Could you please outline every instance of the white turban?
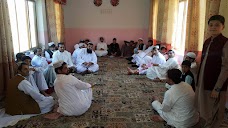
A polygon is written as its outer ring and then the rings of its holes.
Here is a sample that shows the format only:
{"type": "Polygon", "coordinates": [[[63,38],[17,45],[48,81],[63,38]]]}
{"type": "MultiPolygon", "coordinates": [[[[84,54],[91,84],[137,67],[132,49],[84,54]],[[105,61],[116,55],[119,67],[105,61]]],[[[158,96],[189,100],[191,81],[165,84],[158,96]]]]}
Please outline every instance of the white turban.
{"type": "Polygon", "coordinates": [[[196,54],[193,52],[189,52],[185,55],[187,56],[194,59],[196,58],[196,54]]]}
{"type": "Polygon", "coordinates": [[[144,41],[142,40],[144,39],[140,38],[137,40],[141,40],[144,41]]]}
{"type": "Polygon", "coordinates": [[[85,43],[79,43],[79,47],[85,46],[85,43]]]}
{"type": "Polygon", "coordinates": [[[79,44],[74,45],[74,48],[77,49],[79,48],[79,44]]]}
{"type": "Polygon", "coordinates": [[[49,47],[53,45],[54,44],[56,43],[53,42],[52,42],[48,43],[48,45],[49,47]]]}
{"type": "Polygon", "coordinates": [[[61,67],[64,62],[65,61],[59,60],[61,61],[56,61],[58,62],[53,63],[53,67],[56,68],[57,68],[61,67]]]}
{"type": "Polygon", "coordinates": [[[166,48],[166,46],[165,45],[161,45],[161,48],[166,48]]]}
{"type": "Polygon", "coordinates": [[[156,47],[158,49],[159,49],[159,45],[155,45],[157,46],[153,46],[156,47]]]}
{"type": "Polygon", "coordinates": [[[93,43],[91,42],[89,42],[87,43],[93,45],[93,43]]]}

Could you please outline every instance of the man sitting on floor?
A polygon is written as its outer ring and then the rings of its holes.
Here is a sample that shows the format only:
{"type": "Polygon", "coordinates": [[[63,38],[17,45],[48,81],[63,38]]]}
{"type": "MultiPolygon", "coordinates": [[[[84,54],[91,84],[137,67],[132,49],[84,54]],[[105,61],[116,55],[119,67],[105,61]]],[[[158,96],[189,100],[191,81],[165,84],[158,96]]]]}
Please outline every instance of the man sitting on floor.
{"type": "Polygon", "coordinates": [[[181,71],[178,69],[169,69],[167,73],[167,77],[166,82],[172,87],[165,93],[164,98],[162,104],[154,97],[153,99],[152,106],[159,114],[160,115],[156,115],[152,116],[152,120],[155,121],[166,121],[168,125],[179,128],[188,128],[193,126],[197,124],[199,120],[199,115],[195,107],[194,106],[195,94],[190,85],[184,82],[181,82],[181,71]]]}
{"type": "Polygon", "coordinates": [[[127,57],[128,58],[132,56],[133,55],[134,47],[133,48],[134,41],[129,41],[131,42],[125,41],[124,42],[124,43],[121,48],[121,57],[127,57]]]}
{"type": "Polygon", "coordinates": [[[147,59],[144,64],[140,65],[140,67],[138,69],[134,70],[133,70],[128,67],[128,73],[129,75],[136,74],[146,74],[147,69],[152,66],[156,66],[161,65],[165,63],[166,63],[165,57],[159,52],[158,47],[159,46],[154,46],[156,47],[153,47],[152,53],[152,57],[148,56],[144,58],[147,59]]]}
{"type": "Polygon", "coordinates": [[[50,42],[49,44],[48,42],[48,48],[49,49],[45,50],[44,55],[45,53],[45,57],[49,64],[50,63],[52,62],[52,57],[55,50],[55,43],[54,42],[50,42]]]}
{"type": "Polygon", "coordinates": [[[57,76],[56,80],[54,84],[55,91],[58,98],[59,107],[57,108],[57,112],[52,113],[45,116],[45,118],[52,119],[56,119],[63,115],[68,116],[78,116],[83,114],[90,108],[92,101],[92,91],[91,87],[93,87],[88,83],[83,82],[79,80],[75,77],[71,75],[67,75],[69,74],[68,68],[66,63],[62,61],[59,61],[53,64],[53,65],[57,74],[57,76]]]}
{"type": "Polygon", "coordinates": [[[99,67],[99,65],[97,63],[97,57],[93,50],[92,51],[93,47],[93,45],[90,41],[87,46],[87,48],[85,48],[81,49],[79,55],[78,53],[77,64],[77,71],[78,73],[82,73],[85,74],[94,72],[98,71],[99,67]]]}
{"type": "Polygon", "coordinates": [[[37,86],[40,91],[43,95],[47,96],[50,95],[45,92],[48,90],[48,86],[44,76],[43,72],[41,72],[39,68],[32,67],[31,64],[31,58],[28,56],[24,56],[22,59],[22,61],[26,63],[28,66],[29,64],[29,75],[27,76],[25,76],[28,81],[33,85],[31,86],[37,86]]]}
{"type": "Polygon", "coordinates": [[[192,88],[195,92],[195,83],[194,76],[190,69],[191,69],[191,62],[187,60],[184,60],[182,63],[182,73],[181,80],[187,83],[192,86],[192,88]]]}
{"type": "Polygon", "coordinates": [[[161,46],[160,51],[161,54],[165,56],[166,59],[168,59],[167,53],[167,49],[166,46],[161,46]]]}
{"type": "Polygon", "coordinates": [[[16,56],[16,63],[21,62],[23,57],[26,55],[23,53],[17,53],[16,56]]]}
{"type": "Polygon", "coordinates": [[[65,46],[64,43],[58,43],[58,50],[54,52],[53,56],[52,63],[58,62],[58,61],[62,60],[67,63],[68,66],[70,70],[70,72],[75,72],[75,68],[72,61],[71,53],[65,50],[65,46]]]}
{"type": "Polygon", "coordinates": [[[108,48],[106,42],[104,42],[104,38],[102,37],[100,37],[100,41],[97,45],[95,52],[98,57],[105,56],[108,54],[108,50],[107,52],[108,48]]]}
{"type": "Polygon", "coordinates": [[[83,44],[80,40],[80,43],[75,45],[74,47],[75,49],[72,55],[72,60],[74,65],[77,65],[77,59],[79,52],[80,54],[81,49],[86,47],[87,46],[84,42],[83,44]]]}
{"type": "Polygon", "coordinates": [[[132,64],[136,63],[135,60],[135,59],[138,54],[146,49],[146,45],[143,43],[143,39],[141,38],[139,38],[138,41],[139,42],[135,44],[137,45],[134,49],[134,54],[130,57],[126,59],[130,61],[132,61],[127,64],[132,64]]]}
{"type": "Polygon", "coordinates": [[[109,45],[108,51],[108,55],[111,57],[113,57],[120,56],[121,52],[120,51],[119,45],[116,41],[116,38],[113,38],[113,42],[109,45]]]}
{"type": "Polygon", "coordinates": [[[155,65],[147,69],[147,74],[146,72],[147,78],[154,80],[157,79],[155,80],[164,79],[166,78],[166,74],[169,69],[173,69],[174,68],[178,69],[180,68],[176,59],[175,58],[175,54],[173,50],[169,50],[168,53],[168,57],[169,57],[167,61],[165,61],[167,62],[161,65],[157,65],[157,66],[155,65]]]}
{"type": "Polygon", "coordinates": [[[193,52],[188,52],[185,57],[184,60],[187,60],[191,62],[191,68],[190,69],[194,76],[195,81],[197,78],[198,77],[196,77],[198,72],[198,68],[197,64],[195,60],[196,60],[196,54],[193,52]]]}
{"type": "Polygon", "coordinates": [[[31,65],[35,68],[39,70],[39,72],[42,72],[45,78],[46,82],[47,83],[49,87],[53,87],[54,81],[56,78],[56,72],[55,74],[54,69],[52,65],[48,65],[48,63],[45,57],[42,57],[42,49],[40,48],[36,48],[34,51],[35,56],[33,58],[31,62],[31,65]]]}
{"type": "MultiPolygon", "coordinates": [[[[191,62],[187,60],[184,60],[181,65],[182,69],[182,73],[181,78],[182,81],[187,83],[192,86],[192,88],[195,92],[195,81],[194,76],[190,69],[191,69],[191,62]]],[[[172,87],[167,83],[166,82],[165,86],[168,90],[169,89],[172,87]]],[[[164,79],[163,81],[165,81],[164,79]]]]}
{"type": "Polygon", "coordinates": [[[15,77],[10,80],[9,85],[8,87],[7,85],[6,99],[6,103],[5,110],[6,108],[6,113],[11,115],[32,114],[40,114],[46,113],[52,110],[54,103],[53,97],[50,96],[46,97],[40,93],[39,89],[35,86],[31,85],[32,84],[28,81],[27,81],[25,77],[29,75],[29,66],[25,63],[21,62],[23,63],[19,63],[18,69],[18,73],[15,77]]]}
{"type": "MultiPolygon", "coordinates": [[[[148,40],[148,48],[143,51],[141,51],[137,54],[133,55],[132,63],[133,62],[134,64],[135,62],[137,66],[139,66],[144,63],[145,63],[145,59],[147,56],[151,56],[153,54],[151,53],[153,49],[155,46],[154,46],[153,45],[153,41],[152,40],[148,40]]],[[[158,47],[159,50],[159,46],[157,46],[155,47],[158,47]]],[[[146,46],[145,44],[144,46],[146,46]]]]}

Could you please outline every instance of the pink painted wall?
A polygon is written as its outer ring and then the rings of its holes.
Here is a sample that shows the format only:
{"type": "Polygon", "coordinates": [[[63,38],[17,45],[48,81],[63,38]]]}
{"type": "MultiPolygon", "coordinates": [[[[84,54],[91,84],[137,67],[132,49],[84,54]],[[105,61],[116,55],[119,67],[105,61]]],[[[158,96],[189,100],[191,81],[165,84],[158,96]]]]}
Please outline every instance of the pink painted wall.
{"type": "Polygon", "coordinates": [[[94,43],[94,47],[98,43],[99,39],[100,36],[104,37],[106,43],[108,44],[112,43],[112,39],[115,38],[117,38],[117,42],[121,45],[120,46],[122,45],[124,40],[130,41],[131,40],[137,41],[140,37],[144,39],[147,44],[147,41],[148,29],[84,29],[70,28],[66,28],[65,31],[66,46],[67,50],[69,50],[71,53],[74,49],[74,45],[79,42],[80,39],[84,39],[86,38],[90,39],[90,41],[94,43]]]}
{"type": "Polygon", "coordinates": [[[137,42],[138,38],[143,38],[147,43],[148,35],[149,18],[150,6],[150,0],[121,0],[118,6],[114,7],[110,4],[110,0],[103,0],[102,6],[97,7],[93,4],[93,0],[69,0],[64,7],[64,17],[65,33],[66,49],[71,52],[75,49],[72,47],[82,39],[88,38],[96,45],[100,36],[104,37],[106,42],[109,44],[111,43],[113,38],[115,37],[120,45],[122,45],[124,40],[129,40],[127,41],[133,40],[137,42]]]}

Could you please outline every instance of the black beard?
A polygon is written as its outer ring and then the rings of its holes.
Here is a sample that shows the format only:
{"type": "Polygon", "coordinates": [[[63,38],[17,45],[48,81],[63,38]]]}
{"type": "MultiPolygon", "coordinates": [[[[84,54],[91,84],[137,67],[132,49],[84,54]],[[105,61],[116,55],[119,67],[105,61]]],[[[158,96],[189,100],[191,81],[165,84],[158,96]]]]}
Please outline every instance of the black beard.
{"type": "Polygon", "coordinates": [[[91,49],[87,49],[87,53],[91,54],[92,52],[92,50],[91,49]]]}

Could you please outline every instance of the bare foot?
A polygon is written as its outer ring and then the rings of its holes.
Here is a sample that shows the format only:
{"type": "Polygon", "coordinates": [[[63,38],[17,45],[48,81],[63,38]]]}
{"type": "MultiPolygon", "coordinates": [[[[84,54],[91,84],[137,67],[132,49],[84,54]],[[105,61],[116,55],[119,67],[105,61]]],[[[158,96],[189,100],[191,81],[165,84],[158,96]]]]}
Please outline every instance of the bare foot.
{"type": "Polygon", "coordinates": [[[92,72],[93,71],[87,70],[87,74],[91,74],[92,72]]]}
{"type": "Polygon", "coordinates": [[[156,96],[153,96],[152,98],[152,102],[156,100],[160,101],[158,100],[160,99],[156,96]]]}
{"type": "Polygon", "coordinates": [[[135,75],[139,75],[139,71],[137,70],[135,70],[134,73],[135,75]]]}
{"type": "Polygon", "coordinates": [[[63,115],[57,112],[53,113],[51,113],[43,116],[44,118],[52,120],[58,119],[59,117],[63,116],[63,115]]]}
{"type": "Polygon", "coordinates": [[[54,113],[56,113],[59,106],[57,105],[59,104],[55,104],[52,111],[54,113]]]}
{"type": "Polygon", "coordinates": [[[162,81],[158,78],[156,78],[151,81],[155,82],[160,82],[162,81]]]}
{"type": "Polygon", "coordinates": [[[161,116],[157,115],[153,115],[151,118],[153,121],[158,122],[164,122],[164,120],[161,116]]]}
{"type": "Polygon", "coordinates": [[[83,75],[88,74],[88,73],[87,69],[86,71],[82,72],[81,73],[82,76],[85,76],[83,75]]]}
{"type": "Polygon", "coordinates": [[[133,70],[128,67],[127,66],[128,74],[128,75],[132,75],[134,73],[133,70]]]}

